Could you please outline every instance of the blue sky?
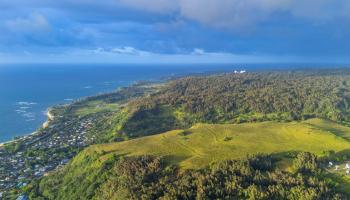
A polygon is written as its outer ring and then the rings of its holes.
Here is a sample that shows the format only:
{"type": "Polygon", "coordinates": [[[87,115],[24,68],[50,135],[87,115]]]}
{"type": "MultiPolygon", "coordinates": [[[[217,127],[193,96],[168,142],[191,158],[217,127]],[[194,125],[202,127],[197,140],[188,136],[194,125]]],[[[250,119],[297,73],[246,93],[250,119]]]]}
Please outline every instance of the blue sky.
{"type": "Polygon", "coordinates": [[[53,62],[100,62],[123,63],[200,63],[282,62],[350,62],[350,0],[344,0],[162,0],[25,0],[0,0],[0,63],[53,62]]]}

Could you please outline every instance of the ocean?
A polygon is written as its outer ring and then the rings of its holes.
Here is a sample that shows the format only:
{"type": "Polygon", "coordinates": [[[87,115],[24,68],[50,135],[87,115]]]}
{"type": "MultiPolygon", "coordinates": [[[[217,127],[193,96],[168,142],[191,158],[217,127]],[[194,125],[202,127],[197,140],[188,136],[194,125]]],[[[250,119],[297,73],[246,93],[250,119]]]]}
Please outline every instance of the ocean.
{"type": "Polygon", "coordinates": [[[96,64],[92,65],[52,64],[41,64],[39,65],[0,65],[0,143],[11,140],[17,136],[21,136],[32,133],[44,123],[47,118],[45,114],[48,108],[54,105],[68,103],[80,98],[112,91],[122,86],[127,86],[137,81],[153,81],[162,79],[172,76],[177,76],[195,73],[212,72],[217,72],[241,70],[278,69],[296,65],[261,65],[257,64],[253,65],[225,65],[221,64],[201,65],[100,65],[96,64]]]}

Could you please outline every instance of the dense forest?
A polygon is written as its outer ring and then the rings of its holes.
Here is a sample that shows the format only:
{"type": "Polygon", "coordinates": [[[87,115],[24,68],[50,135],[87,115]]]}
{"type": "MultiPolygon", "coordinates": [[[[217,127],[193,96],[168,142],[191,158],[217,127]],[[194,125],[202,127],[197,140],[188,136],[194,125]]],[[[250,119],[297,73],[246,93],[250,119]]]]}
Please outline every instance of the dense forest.
{"type": "Polygon", "coordinates": [[[321,199],[341,199],[345,197],[340,193],[336,193],[332,181],[319,178],[325,172],[319,167],[320,163],[315,155],[308,153],[299,153],[293,162],[293,173],[279,171],[275,166],[276,162],[271,156],[265,155],[250,156],[246,159],[225,161],[213,164],[203,169],[181,171],[178,167],[167,165],[161,158],[148,156],[134,157],[112,157],[100,170],[92,171],[87,174],[82,173],[86,169],[82,165],[81,173],[71,174],[62,172],[50,177],[46,177],[28,191],[32,199],[108,199],[112,200],[123,199],[218,199],[300,199],[306,200],[321,199]]]}
{"type": "Polygon", "coordinates": [[[129,102],[129,108],[132,115],[123,128],[124,133],[134,135],[145,135],[163,132],[170,129],[188,127],[198,122],[213,123],[237,123],[272,120],[285,121],[301,120],[315,117],[324,118],[345,123],[350,122],[350,70],[344,69],[340,70],[301,71],[287,72],[268,72],[237,74],[232,73],[200,77],[188,77],[172,81],[157,93],[129,102]]]}

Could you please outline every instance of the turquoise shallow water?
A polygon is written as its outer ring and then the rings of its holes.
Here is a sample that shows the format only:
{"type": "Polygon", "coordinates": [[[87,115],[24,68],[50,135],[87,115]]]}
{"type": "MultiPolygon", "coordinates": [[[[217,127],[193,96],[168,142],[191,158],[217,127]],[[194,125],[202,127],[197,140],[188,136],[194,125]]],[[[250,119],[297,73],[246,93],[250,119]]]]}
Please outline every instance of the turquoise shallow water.
{"type": "MultiPolygon", "coordinates": [[[[126,86],[136,81],[143,80],[156,80],[175,75],[182,75],[194,73],[241,70],[245,69],[249,71],[257,70],[294,68],[305,67],[305,65],[281,64],[261,64],[241,65],[237,64],[233,65],[218,65],[214,64],[208,65],[96,65],[72,65],[66,64],[62,65],[0,65],[0,142],[10,141],[16,136],[21,136],[33,132],[46,121],[45,113],[48,107],[58,104],[67,103],[79,98],[94,95],[100,93],[112,91],[121,86],[126,86]]],[[[316,67],[321,65],[309,65],[306,67],[316,67]]]]}

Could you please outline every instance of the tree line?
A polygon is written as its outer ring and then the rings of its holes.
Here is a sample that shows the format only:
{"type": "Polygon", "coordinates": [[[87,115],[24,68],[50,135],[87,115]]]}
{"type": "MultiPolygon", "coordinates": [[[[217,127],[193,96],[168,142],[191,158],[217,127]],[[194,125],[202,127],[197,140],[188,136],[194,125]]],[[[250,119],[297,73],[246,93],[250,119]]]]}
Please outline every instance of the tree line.
{"type": "Polygon", "coordinates": [[[114,158],[101,168],[94,180],[83,179],[79,176],[67,185],[62,176],[47,177],[37,184],[32,187],[29,194],[31,198],[38,199],[90,199],[103,200],[107,199],[111,200],[130,199],[140,200],[163,199],[189,199],[264,199],[274,199],[278,200],[287,199],[313,200],[320,199],[345,199],[344,195],[336,191],[335,184],[320,178],[324,172],[319,166],[319,162],[316,156],[310,153],[299,153],[293,163],[293,172],[283,172],[276,168],[276,160],[268,155],[263,155],[249,156],[247,159],[222,161],[211,165],[203,169],[185,170],[181,170],[176,166],[168,165],[162,158],[150,156],[126,157],[114,158]]]}

